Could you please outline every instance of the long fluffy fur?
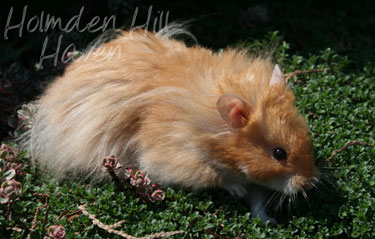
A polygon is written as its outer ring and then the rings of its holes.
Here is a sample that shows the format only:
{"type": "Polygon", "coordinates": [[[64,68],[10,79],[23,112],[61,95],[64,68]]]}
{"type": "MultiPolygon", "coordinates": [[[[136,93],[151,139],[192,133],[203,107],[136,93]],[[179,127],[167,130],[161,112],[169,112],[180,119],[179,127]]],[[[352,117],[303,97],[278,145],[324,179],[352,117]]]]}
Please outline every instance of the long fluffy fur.
{"type": "Polygon", "coordinates": [[[189,48],[179,41],[171,39],[174,35],[187,32],[175,27],[169,27],[155,34],[141,30],[128,32],[122,31],[119,37],[91,50],[70,65],[63,76],[56,79],[36,103],[39,107],[27,146],[34,160],[54,173],[57,178],[61,179],[67,176],[84,177],[94,176],[98,178],[102,176],[100,169],[103,157],[116,154],[125,166],[129,165],[147,171],[155,181],[165,185],[176,184],[188,187],[203,187],[221,185],[226,180],[235,182],[244,180],[230,169],[224,161],[213,160],[207,144],[210,139],[221,139],[233,134],[220,115],[216,107],[217,100],[222,94],[230,92],[235,93],[250,104],[255,112],[259,106],[258,102],[268,88],[273,66],[271,60],[266,58],[250,58],[246,51],[229,49],[217,54],[207,49],[197,46],[189,48]]]}

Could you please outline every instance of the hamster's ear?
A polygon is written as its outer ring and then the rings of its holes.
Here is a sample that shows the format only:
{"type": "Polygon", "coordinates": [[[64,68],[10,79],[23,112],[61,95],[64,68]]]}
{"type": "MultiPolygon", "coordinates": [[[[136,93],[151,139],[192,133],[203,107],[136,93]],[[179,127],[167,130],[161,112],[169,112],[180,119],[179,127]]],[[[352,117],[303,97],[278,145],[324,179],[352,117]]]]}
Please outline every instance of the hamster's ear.
{"type": "Polygon", "coordinates": [[[285,82],[283,74],[278,64],[276,64],[273,70],[273,72],[270,80],[270,84],[271,86],[277,84],[285,84],[285,82]]]}
{"type": "Polygon", "coordinates": [[[247,123],[250,117],[251,111],[251,106],[238,96],[233,94],[224,94],[218,99],[217,104],[217,108],[222,117],[231,128],[235,130],[239,129],[245,126],[247,123]]]}

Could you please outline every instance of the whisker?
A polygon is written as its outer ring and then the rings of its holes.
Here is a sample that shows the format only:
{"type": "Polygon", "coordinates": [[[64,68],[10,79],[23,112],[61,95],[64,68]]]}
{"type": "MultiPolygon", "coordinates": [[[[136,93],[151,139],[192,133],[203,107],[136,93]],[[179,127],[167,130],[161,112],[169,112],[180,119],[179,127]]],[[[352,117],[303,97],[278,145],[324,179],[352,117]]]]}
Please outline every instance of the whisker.
{"type": "Polygon", "coordinates": [[[329,166],[331,167],[325,166],[316,167],[319,169],[319,170],[326,169],[340,169],[343,167],[337,167],[329,166]]]}
{"type": "Polygon", "coordinates": [[[337,169],[319,169],[319,174],[325,173],[326,174],[330,173],[331,174],[336,172],[342,169],[338,168],[335,168],[337,169]]]}
{"type": "Polygon", "coordinates": [[[319,180],[315,180],[315,182],[311,181],[308,183],[315,189],[320,190],[320,188],[318,188],[317,183],[320,183],[319,180]]]}
{"type": "Polygon", "coordinates": [[[320,183],[321,185],[327,187],[325,188],[329,188],[324,184],[328,184],[327,183],[331,186],[335,186],[336,184],[336,180],[335,182],[334,178],[324,178],[322,177],[320,181],[320,183]]]}
{"type": "Polygon", "coordinates": [[[274,191],[270,197],[267,201],[265,205],[266,206],[267,206],[275,199],[279,192],[278,191],[274,191]]]}
{"type": "Polygon", "coordinates": [[[328,174],[332,175],[334,172],[333,170],[320,170],[319,173],[319,175],[323,174],[327,175],[328,174]]]}
{"type": "Polygon", "coordinates": [[[301,192],[306,201],[308,202],[308,197],[304,189],[303,188],[301,192]]]}
{"type": "Polygon", "coordinates": [[[282,194],[282,196],[280,198],[279,202],[277,206],[278,210],[281,210],[283,202],[284,202],[287,196],[286,194],[282,194]]]}
{"type": "Polygon", "coordinates": [[[278,205],[280,201],[282,196],[281,192],[277,191],[276,192],[274,198],[275,205],[274,206],[274,210],[277,211],[278,209],[278,205]]]}

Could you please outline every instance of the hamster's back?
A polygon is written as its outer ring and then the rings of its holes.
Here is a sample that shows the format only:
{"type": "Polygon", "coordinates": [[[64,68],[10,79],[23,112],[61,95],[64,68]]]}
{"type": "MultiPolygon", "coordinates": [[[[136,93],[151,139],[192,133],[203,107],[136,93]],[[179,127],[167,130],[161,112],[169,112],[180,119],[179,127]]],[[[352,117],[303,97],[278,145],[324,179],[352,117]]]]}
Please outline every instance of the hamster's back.
{"type": "MultiPolygon", "coordinates": [[[[100,167],[102,158],[108,155],[116,155],[125,164],[143,168],[145,155],[155,161],[162,153],[165,157],[186,158],[188,153],[192,164],[199,165],[204,153],[200,151],[197,140],[203,134],[218,134],[229,130],[217,110],[216,105],[217,99],[224,93],[232,91],[250,102],[254,102],[264,86],[262,78],[268,82],[273,67],[269,60],[256,59],[250,60],[245,52],[229,49],[217,55],[204,48],[198,47],[188,48],[181,42],[167,38],[161,34],[154,34],[143,31],[124,32],[117,38],[83,55],[69,66],[63,76],[55,80],[37,102],[38,109],[28,146],[34,160],[54,173],[58,179],[68,174],[87,177],[92,174],[100,178],[100,167]],[[163,148],[159,154],[149,155],[150,149],[163,148]],[[170,154],[178,152],[181,156],[170,154]],[[251,80],[255,78],[262,79],[258,81],[251,80]]],[[[175,166],[171,160],[170,168],[175,166]]],[[[169,168],[165,164],[160,166],[169,168]]]]}

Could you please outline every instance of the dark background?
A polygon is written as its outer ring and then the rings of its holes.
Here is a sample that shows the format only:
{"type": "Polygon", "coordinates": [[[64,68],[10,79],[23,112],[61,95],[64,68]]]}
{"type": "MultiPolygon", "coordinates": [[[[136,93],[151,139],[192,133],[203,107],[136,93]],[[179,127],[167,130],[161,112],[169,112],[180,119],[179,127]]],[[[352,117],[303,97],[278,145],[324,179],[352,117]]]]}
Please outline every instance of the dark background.
{"type": "Polygon", "coordinates": [[[63,36],[59,54],[61,54],[69,44],[74,43],[78,49],[82,49],[100,33],[80,32],[74,31],[65,33],[58,29],[42,32],[38,31],[28,32],[26,28],[30,19],[35,16],[39,17],[44,10],[44,18],[49,14],[62,19],[63,26],[85,6],[80,22],[82,28],[95,16],[100,16],[100,23],[107,16],[116,15],[116,28],[129,28],[136,8],[139,7],[135,25],[140,25],[146,22],[149,8],[152,4],[150,25],[149,29],[152,30],[153,21],[163,12],[164,16],[169,10],[169,22],[190,20],[190,30],[198,40],[199,44],[215,50],[247,41],[262,39],[270,32],[278,31],[280,36],[290,45],[290,54],[308,55],[317,54],[323,49],[330,48],[342,55],[347,55],[351,62],[350,69],[354,71],[360,71],[364,65],[375,60],[375,1],[318,1],[314,0],[298,1],[226,1],[222,0],[212,1],[205,0],[199,1],[172,1],[164,0],[152,1],[148,0],[138,1],[132,0],[124,1],[118,0],[102,1],[92,0],[70,1],[12,1],[6,0],[1,3],[0,19],[0,139],[6,138],[13,129],[16,110],[22,103],[35,99],[42,91],[46,84],[56,76],[63,73],[65,65],[59,59],[55,66],[52,59],[48,59],[43,62],[43,70],[36,67],[42,51],[44,40],[48,37],[46,55],[56,52],[59,37],[63,36]],[[28,5],[22,37],[18,37],[18,30],[8,30],[9,39],[4,40],[4,33],[9,11],[13,6],[13,13],[11,18],[10,25],[21,23],[23,8],[28,5]]]}

